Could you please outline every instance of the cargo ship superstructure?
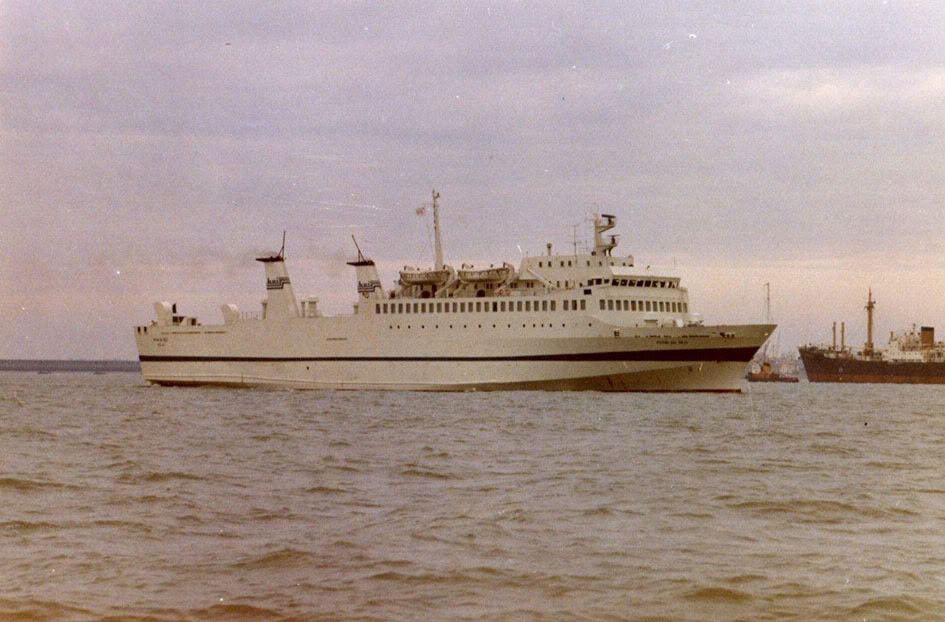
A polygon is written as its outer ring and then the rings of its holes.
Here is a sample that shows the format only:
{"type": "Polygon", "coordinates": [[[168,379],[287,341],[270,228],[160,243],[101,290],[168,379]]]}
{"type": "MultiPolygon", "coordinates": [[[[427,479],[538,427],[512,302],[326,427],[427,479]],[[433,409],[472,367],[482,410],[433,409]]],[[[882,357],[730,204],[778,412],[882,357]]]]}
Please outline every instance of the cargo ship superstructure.
{"type": "Polygon", "coordinates": [[[278,386],[305,389],[425,390],[439,391],[512,390],[693,391],[740,392],[747,364],[775,327],[769,324],[707,326],[690,307],[688,292],[674,275],[635,266],[633,256],[616,256],[617,235],[604,235],[617,225],[614,214],[594,215],[594,247],[582,253],[554,254],[549,243],[546,254],[524,257],[517,269],[509,263],[454,268],[444,262],[439,223],[439,195],[433,191],[435,258],[432,268],[403,267],[393,290],[383,288],[376,264],[357,248],[357,258],[347,263],[357,272],[357,300],[350,315],[324,316],[315,297],[297,299],[286,268],[285,249],[257,258],[265,267],[267,296],[258,315],[249,318],[233,304],[222,304],[223,324],[205,325],[168,302],[154,303],[157,319],[134,330],[144,380],[161,385],[278,386]]]}
{"type": "Polygon", "coordinates": [[[832,345],[810,345],[799,348],[800,356],[808,378],[812,382],[926,384],[945,384],[945,343],[935,341],[934,327],[926,326],[911,329],[898,334],[890,333],[888,345],[885,350],[875,349],[873,342],[873,313],[876,304],[870,289],[866,306],[867,316],[867,339],[862,349],[856,351],[845,345],[845,325],[841,322],[841,334],[839,346],[836,337],[836,323],[834,323],[832,345]]]}

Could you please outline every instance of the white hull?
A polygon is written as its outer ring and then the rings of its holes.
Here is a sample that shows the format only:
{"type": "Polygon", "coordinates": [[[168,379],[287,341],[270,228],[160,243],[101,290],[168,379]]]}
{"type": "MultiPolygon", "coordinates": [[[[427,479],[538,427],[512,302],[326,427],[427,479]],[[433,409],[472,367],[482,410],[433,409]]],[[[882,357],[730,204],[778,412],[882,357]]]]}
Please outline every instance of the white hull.
{"type": "MultiPolygon", "coordinates": [[[[584,328],[570,330],[587,334],[569,337],[514,335],[516,329],[470,328],[460,331],[471,336],[449,334],[450,329],[426,327],[411,334],[391,334],[387,324],[374,331],[357,319],[323,318],[298,318],[272,328],[263,322],[242,322],[230,327],[169,328],[138,335],[142,374],[148,382],[165,385],[267,386],[312,389],[436,391],[511,390],[691,391],[741,392],[747,363],[773,327],[762,325],[637,328],[620,327],[597,320],[579,322],[584,328]]],[[[542,333],[529,327],[525,333],[542,333]]]]}
{"type": "MultiPolygon", "coordinates": [[[[227,364],[193,363],[162,370],[154,363],[146,364],[150,370],[143,375],[152,383],[171,386],[281,387],[299,389],[428,391],[576,390],[662,392],[741,392],[745,367],[743,363],[694,361],[687,363],[659,364],[624,364],[607,366],[543,365],[517,370],[517,375],[531,377],[513,381],[498,377],[498,373],[513,371],[510,365],[472,370],[451,369],[457,377],[479,375],[480,380],[444,383],[442,379],[444,364],[410,364],[406,370],[398,365],[398,371],[407,371],[402,380],[388,377],[386,381],[366,381],[354,379],[347,381],[317,379],[331,376],[333,371],[320,364],[311,369],[300,363],[275,363],[227,364]]],[[[361,369],[363,377],[383,378],[382,364],[374,364],[375,369],[361,369]]]]}

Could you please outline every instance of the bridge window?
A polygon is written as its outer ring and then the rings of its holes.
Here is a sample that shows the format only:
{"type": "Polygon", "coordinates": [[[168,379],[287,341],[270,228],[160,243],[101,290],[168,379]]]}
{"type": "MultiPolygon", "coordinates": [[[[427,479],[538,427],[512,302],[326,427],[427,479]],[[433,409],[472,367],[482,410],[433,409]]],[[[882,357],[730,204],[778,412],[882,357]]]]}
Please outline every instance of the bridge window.
{"type": "Polygon", "coordinates": [[[606,301],[603,299],[601,299],[600,302],[600,310],[606,310],[606,301]]]}
{"type": "Polygon", "coordinates": [[[551,302],[550,300],[550,311],[554,312],[556,309],[555,310],[556,305],[556,301],[552,300],[551,302]]]}
{"type": "Polygon", "coordinates": [[[584,311],[585,309],[586,311],[586,301],[585,299],[581,299],[580,302],[580,310],[584,311]]]}

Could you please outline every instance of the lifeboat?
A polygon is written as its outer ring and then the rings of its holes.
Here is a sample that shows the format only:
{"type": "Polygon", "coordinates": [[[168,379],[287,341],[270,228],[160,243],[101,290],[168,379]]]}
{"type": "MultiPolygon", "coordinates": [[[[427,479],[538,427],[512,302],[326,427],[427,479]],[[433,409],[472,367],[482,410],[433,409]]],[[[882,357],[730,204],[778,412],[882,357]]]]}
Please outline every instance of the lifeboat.
{"type": "Polygon", "coordinates": [[[496,283],[505,281],[513,272],[514,268],[509,263],[505,263],[500,267],[496,267],[490,266],[489,268],[475,269],[473,266],[464,264],[462,269],[458,270],[458,275],[461,281],[468,283],[496,283]]]}
{"type": "Polygon", "coordinates": [[[400,281],[404,286],[425,285],[439,285],[449,280],[451,275],[451,271],[448,267],[438,270],[424,270],[408,266],[405,266],[403,270],[399,273],[400,277],[400,281]]]}

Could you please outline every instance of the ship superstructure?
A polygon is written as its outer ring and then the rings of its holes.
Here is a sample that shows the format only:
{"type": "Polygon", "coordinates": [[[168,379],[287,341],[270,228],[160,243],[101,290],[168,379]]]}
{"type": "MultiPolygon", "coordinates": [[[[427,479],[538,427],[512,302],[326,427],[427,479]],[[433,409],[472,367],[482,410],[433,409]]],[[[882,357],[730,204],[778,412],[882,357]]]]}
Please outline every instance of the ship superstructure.
{"type": "Polygon", "coordinates": [[[839,346],[837,342],[836,321],[833,326],[833,341],[831,345],[808,345],[798,349],[809,380],[813,382],[937,384],[945,384],[945,343],[935,341],[935,327],[927,326],[917,327],[898,333],[890,332],[887,349],[875,349],[873,342],[873,315],[876,304],[869,289],[866,307],[867,315],[867,338],[862,348],[857,351],[845,344],[845,324],[841,322],[839,346]]]}
{"type": "Polygon", "coordinates": [[[554,254],[549,243],[546,254],[523,258],[518,268],[508,263],[451,266],[444,262],[439,219],[439,193],[433,192],[435,259],[432,268],[404,267],[393,289],[384,289],[376,265],[357,248],[357,259],[348,263],[356,270],[357,300],[350,315],[323,316],[313,296],[297,300],[286,269],[284,249],[256,259],[265,266],[267,295],[259,317],[246,318],[234,304],[222,305],[224,324],[210,326],[177,312],[177,304],[155,302],[157,320],[134,329],[143,375],[148,382],[169,385],[283,386],[302,388],[428,390],[486,390],[509,389],[651,391],[741,391],[746,365],[774,328],[771,324],[706,326],[690,306],[689,297],[678,276],[637,267],[631,255],[615,256],[619,236],[606,234],[617,225],[614,214],[594,215],[594,247],[583,253],[554,254]]]}

